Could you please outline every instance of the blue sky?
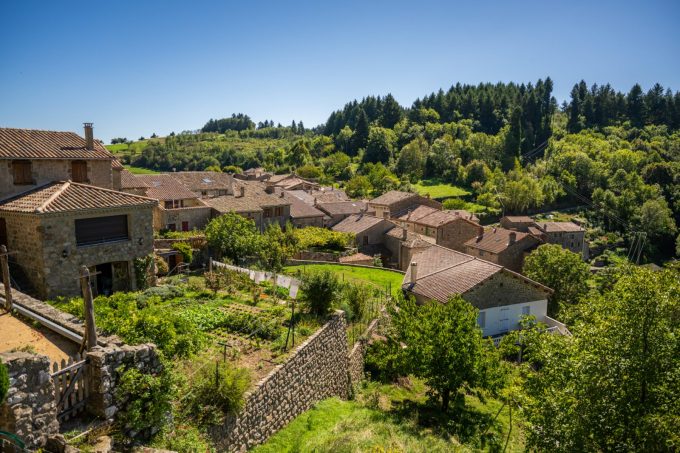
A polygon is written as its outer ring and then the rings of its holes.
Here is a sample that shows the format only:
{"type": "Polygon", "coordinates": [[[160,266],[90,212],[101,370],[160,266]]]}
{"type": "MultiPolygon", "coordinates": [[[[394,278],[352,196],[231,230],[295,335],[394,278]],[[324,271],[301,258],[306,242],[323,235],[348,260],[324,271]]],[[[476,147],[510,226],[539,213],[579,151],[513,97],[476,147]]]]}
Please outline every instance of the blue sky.
{"type": "Polygon", "coordinates": [[[268,119],[287,124],[294,118],[309,127],[326,121],[328,114],[354,98],[391,93],[407,107],[416,98],[458,82],[532,81],[550,75],[555,83],[555,96],[562,102],[576,81],[611,83],[617,89],[626,91],[637,81],[647,90],[655,81],[680,91],[680,1],[476,1],[472,2],[394,1],[324,2],[128,1],[61,1],[1,0],[0,5],[0,126],[79,131],[83,121],[94,121],[96,136],[106,141],[118,136],[132,138],[202,127],[206,120],[244,111],[256,121],[268,119]]]}

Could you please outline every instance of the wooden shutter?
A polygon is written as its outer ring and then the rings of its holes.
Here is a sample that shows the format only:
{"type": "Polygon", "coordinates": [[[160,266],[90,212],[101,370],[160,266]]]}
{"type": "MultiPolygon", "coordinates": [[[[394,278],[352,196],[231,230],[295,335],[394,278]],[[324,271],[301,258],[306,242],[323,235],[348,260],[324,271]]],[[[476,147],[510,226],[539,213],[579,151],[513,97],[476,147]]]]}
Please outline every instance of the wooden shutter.
{"type": "Polygon", "coordinates": [[[12,165],[14,180],[14,185],[29,185],[33,184],[32,171],[32,166],[30,161],[13,161],[12,165]]]}
{"type": "Polygon", "coordinates": [[[128,239],[128,228],[127,215],[112,216],[82,219],[76,219],[75,223],[76,237],[76,242],[78,246],[108,242],[128,239]]]}
{"type": "Polygon", "coordinates": [[[83,161],[72,161],[72,181],[79,183],[84,183],[88,182],[87,173],[87,162],[83,161]]]}
{"type": "Polygon", "coordinates": [[[187,221],[182,221],[182,231],[189,231],[189,222],[187,221]]]}

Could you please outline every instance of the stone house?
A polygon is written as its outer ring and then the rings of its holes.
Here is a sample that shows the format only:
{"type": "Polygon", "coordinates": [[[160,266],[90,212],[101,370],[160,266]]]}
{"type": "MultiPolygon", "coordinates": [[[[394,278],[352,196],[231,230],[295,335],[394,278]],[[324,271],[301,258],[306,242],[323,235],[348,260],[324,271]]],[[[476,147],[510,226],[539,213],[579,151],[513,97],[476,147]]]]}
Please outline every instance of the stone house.
{"type": "Polygon", "coordinates": [[[265,180],[272,176],[272,173],[268,172],[262,167],[257,167],[255,168],[250,168],[246,170],[241,174],[235,174],[234,177],[238,179],[247,180],[255,180],[260,181],[265,180]]]}
{"type": "Polygon", "coordinates": [[[70,180],[79,183],[118,190],[120,186],[122,167],[101,143],[94,140],[92,123],[84,123],[85,139],[72,132],[66,132],[8,128],[0,128],[0,199],[25,192],[50,182],[70,180]]]}
{"type": "Polygon", "coordinates": [[[325,213],[327,217],[325,226],[332,227],[350,216],[355,215],[363,214],[374,215],[367,207],[366,202],[357,200],[355,201],[339,201],[316,203],[315,207],[325,213]]]}
{"type": "Polygon", "coordinates": [[[278,187],[287,190],[314,190],[320,187],[318,183],[301,178],[294,173],[289,174],[273,175],[265,179],[264,180],[269,187],[278,187]]]}
{"type": "Polygon", "coordinates": [[[84,265],[90,268],[93,274],[93,289],[96,294],[109,294],[115,291],[136,289],[133,260],[149,255],[153,250],[152,216],[158,201],[139,196],[68,181],[64,182],[50,182],[4,200],[0,202],[0,243],[6,243],[11,255],[13,263],[19,266],[35,292],[42,298],[52,298],[58,296],[71,296],[80,294],[79,279],[79,268],[84,265]]]}
{"type": "Polygon", "coordinates": [[[465,243],[469,240],[477,237],[483,233],[483,228],[474,220],[471,214],[463,214],[459,211],[443,211],[424,205],[420,205],[413,210],[406,213],[399,217],[395,220],[398,224],[412,232],[431,237],[438,244],[461,252],[465,252],[465,243]]]}
{"type": "Polygon", "coordinates": [[[369,209],[374,210],[376,216],[387,219],[396,218],[406,213],[409,209],[414,210],[418,205],[423,205],[442,210],[442,204],[427,197],[422,196],[416,193],[397,191],[390,191],[368,202],[369,209]]]}
{"type": "Polygon", "coordinates": [[[384,233],[393,228],[394,224],[386,220],[372,216],[360,214],[352,214],[331,228],[335,231],[354,234],[357,248],[362,252],[367,253],[372,253],[377,248],[375,247],[384,245],[384,233]]]}
{"type": "Polygon", "coordinates": [[[120,191],[128,193],[135,195],[145,196],[146,192],[149,187],[149,185],[141,179],[135,175],[124,169],[121,172],[121,180],[120,191]]]}
{"type": "Polygon", "coordinates": [[[585,238],[586,230],[582,227],[573,222],[535,222],[535,227],[530,228],[529,230],[540,237],[546,242],[559,245],[563,248],[578,254],[584,259],[588,259],[588,243],[585,238]]]}
{"type": "Polygon", "coordinates": [[[509,230],[513,230],[523,232],[529,232],[528,228],[536,225],[532,217],[526,216],[505,216],[500,219],[500,223],[501,227],[509,230]]]}
{"type": "Polygon", "coordinates": [[[182,171],[171,173],[172,177],[176,179],[197,196],[201,198],[208,198],[220,196],[234,195],[234,179],[232,174],[209,171],[182,171]]]}
{"type": "Polygon", "coordinates": [[[521,272],[523,266],[524,258],[532,251],[542,243],[542,240],[531,234],[509,230],[502,228],[491,228],[483,231],[481,235],[475,238],[471,239],[465,243],[465,253],[502,266],[515,272],[521,272]]]}
{"type": "Polygon", "coordinates": [[[144,193],[146,197],[158,200],[158,204],[154,211],[153,222],[154,230],[187,231],[203,228],[209,221],[212,209],[199,198],[196,194],[174,178],[174,174],[149,174],[147,175],[139,175],[135,177],[147,186],[144,193]]]}
{"type": "Polygon", "coordinates": [[[393,267],[403,271],[407,270],[414,254],[432,246],[436,242],[432,238],[412,232],[405,228],[397,226],[384,233],[384,246],[390,253],[390,258],[387,264],[393,267]]]}
{"type": "Polygon", "coordinates": [[[234,195],[221,196],[202,200],[212,208],[211,217],[215,217],[230,212],[234,212],[254,221],[258,230],[262,233],[268,224],[277,222],[283,229],[290,218],[291,203],[280,194],[269,193],[270,189],[257,181],[236,180],[234,184],[234,195]]]}
{"type": "Polygon", "coordinates": [[[323,227],[324,223],[325,213],[306,203],[299,198],[286,191],[281,191],[280,194],[283,194],[283,199],[290,203],[290,219],[292,224],[297,228],[303,228],[308,226],[323,227]]]}
{"type": "Polygon", "coordinates": [[[477,321],[485,336],[500,336],[512,330],[518,329],[520,320],[523,315],[534,315],[538,321],[552,321],[547,315],[547,300],[552,290],[502,266],[439,246],[435,245],[414,255],[404,277],[402,289],[406,294],[414,296],[418,303],[424,303],[431,300],[446,304],[451,296],[459,295],[479,310],[477,321]]]}

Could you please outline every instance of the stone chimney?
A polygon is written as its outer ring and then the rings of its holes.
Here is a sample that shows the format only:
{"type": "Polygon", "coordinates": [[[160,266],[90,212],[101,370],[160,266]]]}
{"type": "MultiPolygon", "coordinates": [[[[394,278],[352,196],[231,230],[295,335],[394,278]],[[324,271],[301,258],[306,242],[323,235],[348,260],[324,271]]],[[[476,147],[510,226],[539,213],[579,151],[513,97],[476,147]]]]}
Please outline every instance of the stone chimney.
{"type": "Polygon", "coordinates": [[[285,192],[281,191],[280,196],[280,198],[284,198],[284,193],[285,192]]]}
{"type": "Polygon", "coordinates": [[[513,231],[509,233],[509,236],[508,245],[511,245],[515,243],[516,241],[516,232],[513,231]]]}
{"type": "Polygon", "coordinates": [[[406,228],[402,228],[402,240],[405,241],[407,240],[407,236],[408,230],[406,228]]]}
{"type": "Polygon", "coordinates": [[[83,122],[84,126],[85,148],[88,150],[94,150],[93,126],[93,123],[84,123],[83,122]]]}
{"type": "Polygon", "coordinates": [[[417,279],[417,262],[413,261],[415,262],[411,262],[410,270],[409,283],[415,283],[417,279]]]}
{"type": "Polygon", "coordinates": [[[241,198],[245,196],[245,186],[243,185],[242,184],[239,188],[239,197],[241,197],[241,198]]]}

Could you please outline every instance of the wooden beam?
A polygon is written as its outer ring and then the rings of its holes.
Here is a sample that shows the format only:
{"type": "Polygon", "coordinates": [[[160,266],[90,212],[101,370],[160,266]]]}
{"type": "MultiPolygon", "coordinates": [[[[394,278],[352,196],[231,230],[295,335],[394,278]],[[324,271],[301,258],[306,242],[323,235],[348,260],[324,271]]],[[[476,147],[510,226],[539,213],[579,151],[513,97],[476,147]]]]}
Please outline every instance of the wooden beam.
{"type": "Polygon", "coordinates": [[[81,266],[81,288],[83,295],[86,330],[85,336],[87,349],[89,352],[93,347],[97,346],[97,338],[92,293],[90,283],[90,274],[89,269],[85,266],[81,266]]]}
{"type": "Polygon", "coordinates": [[[10,278],[8,258],[8,254],[6,246],[3,243],[0,247],[0,264],[4,286],[5,294],[5,307],[7,311],[12,311],[12,294],[10,278]]]}

